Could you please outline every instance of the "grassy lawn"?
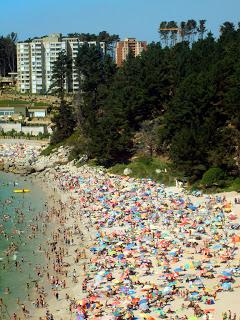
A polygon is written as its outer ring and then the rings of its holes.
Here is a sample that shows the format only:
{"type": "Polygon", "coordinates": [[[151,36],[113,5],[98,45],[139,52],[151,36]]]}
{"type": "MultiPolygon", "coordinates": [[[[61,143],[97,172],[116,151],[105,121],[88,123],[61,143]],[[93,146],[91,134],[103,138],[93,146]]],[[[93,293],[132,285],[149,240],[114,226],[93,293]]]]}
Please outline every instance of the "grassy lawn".
{"type": "Polygon", "coordinates": [[[0,100],[0,105],[11,105],[24,104],[28,104],[32,103],[30,101],[18,100],[0,100]]]}
{"type": "Polygon", "coordinates": [[[231,192],[235,191],[239,193],[240,193],[240,178],[235,178],[235,179],[227,177],[224,181],[221,182],[224,184],[220,185],[215,185],[207,187],[207,188],[202,185],[200,180],[191,185],[190,188],[191,191],[196,190],[200,190],[204,193],[208,194],[212,194],[226,192],[231,192]]]}
{"type": "Polygon", "coordinates": [[[240,192],[240,178],[237,178],[233,180],[226,183],[228,185],[221,190],[220,188],[220,192],[226,191],[227,192],[235,191],[240,192]]]}
{"type": "Polygon", "coordinates": [[[158,158],[152,158],[154,159],[142,157],[134,160],[127,164],[118,164],[110,168],[109,171],[110,173],[122,175],[125,168],[128,168],[132,170],[132,172],[129,176],[137,178],[150,178],[154,180],[162,183],[166,185],[173,185],[175,182],[175,177],[177,176],[176,172],[172,169],[171,164],[163,161],[158,158]],[[161,170],[161,172],[157,171],[161,170]],[[165,171],[166,168],[166,173],[165,171]]]}

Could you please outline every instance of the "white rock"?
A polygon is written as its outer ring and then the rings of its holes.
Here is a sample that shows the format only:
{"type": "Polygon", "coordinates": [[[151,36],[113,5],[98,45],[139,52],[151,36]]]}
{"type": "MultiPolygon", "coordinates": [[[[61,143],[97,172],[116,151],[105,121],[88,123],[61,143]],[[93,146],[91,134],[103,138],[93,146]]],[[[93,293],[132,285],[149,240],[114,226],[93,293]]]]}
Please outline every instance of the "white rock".
{"type": "Polygon", "coordinates": [[[132,172],[133,171],[129,168],[125,168],[123,172],[124,176],[125,174],[126,176],[131,174],[132,172]]]}

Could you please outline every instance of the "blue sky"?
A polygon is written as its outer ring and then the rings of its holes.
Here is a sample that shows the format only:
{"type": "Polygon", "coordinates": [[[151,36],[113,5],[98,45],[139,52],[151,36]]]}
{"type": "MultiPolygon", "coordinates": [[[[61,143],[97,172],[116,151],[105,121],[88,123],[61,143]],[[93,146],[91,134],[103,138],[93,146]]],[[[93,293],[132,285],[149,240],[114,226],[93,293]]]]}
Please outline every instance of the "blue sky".
{"type": "Polygon", "coordinates": [[[12,31],[17,32],[19,40],[24,40],[29,37],[39,36],[51,33],[59,32],[64,34],[72,32],[82,32],[97,33],[103,30],[113,33],[119,34],[121,38],[130,37],[135,37],[140,40],[155,41],[159,40],[157,31],[160,21],[168,21],[172,20],[179,21],[190,19],[207,19],[207,28],[217,35],[220,24],[227,20],[236,23],[240,20],[240,0],[5,0],[1,0],[0,8],[1,12],[0,29],[0,34],[6,35],[12,31]]]}

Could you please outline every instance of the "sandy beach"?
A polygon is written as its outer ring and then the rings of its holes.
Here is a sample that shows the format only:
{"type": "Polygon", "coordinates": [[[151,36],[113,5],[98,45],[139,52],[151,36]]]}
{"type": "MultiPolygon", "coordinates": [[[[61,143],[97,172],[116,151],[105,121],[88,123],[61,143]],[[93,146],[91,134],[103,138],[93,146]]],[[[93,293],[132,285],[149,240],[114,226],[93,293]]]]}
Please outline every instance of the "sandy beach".
{"type": "Polygon", "coordinates": [[[47,212],[45,219],[48,236],[42,246],[46,260],[43,268],[37,271],[38,279],[34,290],[29,293],[29,301],[22,302],[16,310],[16,314],[11,315],[13,319],[52,319],[56,320],[75,319],[111,319],[115,320],[126,319],[239,319],[240,315],[238,299],[240,291],[240,255],[239,251],[240,235],[238,193],[230,193],[197,197],[186,194],[184,190],[176,188],[166,188],[162,185],[150,180],[138,180],[130,178],[110,175],[100,168],[95,168],[84,166],[78,168],[72,163],[47,168],[31,175],[36,182],[41,184],[42,188],[48,196],[47,212]]]}

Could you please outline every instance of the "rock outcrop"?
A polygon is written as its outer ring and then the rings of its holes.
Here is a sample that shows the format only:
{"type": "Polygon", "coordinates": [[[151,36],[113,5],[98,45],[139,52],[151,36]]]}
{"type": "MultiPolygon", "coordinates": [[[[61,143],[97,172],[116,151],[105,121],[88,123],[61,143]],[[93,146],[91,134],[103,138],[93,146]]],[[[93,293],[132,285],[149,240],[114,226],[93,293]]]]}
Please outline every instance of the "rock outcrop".
{"type": "Polygon", "coordinates": [[[61,147],[55,151],[55,152],[48,156],[40,155],[41,149],[40,149],[34,154],[30,153],[23,157],[17,157],[17,155],[9,156],[6,152],[6,155],[1,158],[0,166],[0,170],[7,172],[12,172],[17,174],[26,175],[36,172],[41,172],[49,168],[54,168],[57,166],[66,164],[70,161],[68,160],[71,149],[67,147],[61,147]]]}
{"type": "Polygon", "coordinates": [[[127,176],[131,174],[132,174],[132,169],[128,168],[125,168],[123,172],[123,174],[127,176]]]}
{"type": "Polygon", "coordinates": [[[34,172],[41,172],[48,168],[53,168],[59,165],[67,164],[70,161],[68,160],[71,149],[66,147],[61,147],[54,152],[54,153],[49,156],[39,156],[36,161],[32,164],[32,169],[33,167],[34,172]]]}

